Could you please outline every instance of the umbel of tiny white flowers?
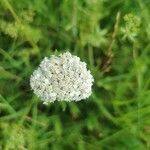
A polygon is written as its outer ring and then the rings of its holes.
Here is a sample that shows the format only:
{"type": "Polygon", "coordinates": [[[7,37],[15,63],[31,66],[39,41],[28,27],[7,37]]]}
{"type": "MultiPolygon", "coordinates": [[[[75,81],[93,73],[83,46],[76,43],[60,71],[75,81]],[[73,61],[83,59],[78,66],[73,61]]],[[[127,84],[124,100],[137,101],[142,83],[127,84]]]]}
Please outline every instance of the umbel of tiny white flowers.
{"type": "Polygon", "coordinates": [[[39,66],[33,73],[31,76],[30,80],[30,84],[33,91],[43,102],[45,104],[47,104],[56,100],[61,101],[79,101],[87,98],[91,95],[92,91],[92,85],[94,81],[93,77],[90,72],[91,71],[87,70],[86,63],[81,61],[79,57],[73,55],[72,56],[70,52],[66,52],[57,56],[52,55],[50,58],[45,57],[42,61],[39,66]]]}

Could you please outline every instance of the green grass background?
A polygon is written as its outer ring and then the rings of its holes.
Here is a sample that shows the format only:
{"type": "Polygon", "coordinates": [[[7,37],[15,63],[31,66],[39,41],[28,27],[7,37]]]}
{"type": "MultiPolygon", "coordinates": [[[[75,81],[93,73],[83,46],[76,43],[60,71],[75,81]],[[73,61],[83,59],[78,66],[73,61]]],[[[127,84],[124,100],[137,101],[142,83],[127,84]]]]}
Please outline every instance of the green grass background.
{"type": "Polygon", "coordinates": [[[150,150],[150,0],[49,0],[0,0],[0,150],[150,150]],[[86,62],[94,77],[93,93],[89,99],[78,102],[55,102],[47,106],[43,105],[42,103],[32,92],[29,84],[30,76],[45,56],[49,57],[52,54],[65,52],[67,50],[80,57],[82,61],[86,62]]]}

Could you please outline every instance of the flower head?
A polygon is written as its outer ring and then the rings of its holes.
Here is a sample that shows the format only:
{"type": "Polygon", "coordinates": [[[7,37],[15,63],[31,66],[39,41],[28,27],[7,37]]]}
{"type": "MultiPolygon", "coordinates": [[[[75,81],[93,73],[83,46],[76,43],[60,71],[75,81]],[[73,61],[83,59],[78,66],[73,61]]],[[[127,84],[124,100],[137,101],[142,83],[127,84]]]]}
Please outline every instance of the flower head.
{"type": "Polygon", "coordinates": [[[90,72],[91,71],[87,70],[86,64],[85,62],[81,62],[79,57],[72,55],[68,52],[55,56],[53,55],[49,58],[45,57],[42,61],[37,69],[38,70],[35,70],[31,76],[30,80],[30,84],[32,89],[37,96],[40,97],[44,104],[47,104],[56,100],[62,101],[60,100],[69,101],[80,101],[80,100],[88,98],[91,94],[92,89],[91,88],[94,81],[93,77],[90,72]]]}

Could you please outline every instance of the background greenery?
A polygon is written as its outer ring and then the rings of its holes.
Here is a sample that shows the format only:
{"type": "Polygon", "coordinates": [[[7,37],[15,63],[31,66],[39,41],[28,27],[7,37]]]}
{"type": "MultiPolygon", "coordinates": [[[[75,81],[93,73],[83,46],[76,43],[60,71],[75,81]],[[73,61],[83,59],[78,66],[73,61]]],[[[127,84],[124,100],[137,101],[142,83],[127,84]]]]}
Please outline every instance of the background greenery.
{"type": "Polygon", "coordinates": [[[0,0],[0,150],[97,150],[146,150],[150,149],[150,52],[150,0],[49,0],[0,0]],[[63,52],[67,50],[80,57],[87,63],[95,79],[92,96],[87,100],[79,102],[57,102],[53,103],[48,106],[43,105],[30,89],[29,80],[33,71],[44,57],[59,52],[63,52]]]}

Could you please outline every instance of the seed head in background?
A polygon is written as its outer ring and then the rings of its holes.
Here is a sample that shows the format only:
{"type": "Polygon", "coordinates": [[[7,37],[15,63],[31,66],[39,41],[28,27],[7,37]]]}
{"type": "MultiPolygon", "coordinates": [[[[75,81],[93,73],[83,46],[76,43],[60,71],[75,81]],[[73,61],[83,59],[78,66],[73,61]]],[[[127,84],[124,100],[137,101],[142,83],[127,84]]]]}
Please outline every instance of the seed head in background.
{"type": "Polygon", "coordinates": [[[33,73],[31,76],[30,80],[30,84],[33,91],[43,102],[45,104],[47,104],[56,100],[61,101],[79,101],[87,98],[91,95],[92,91],[92,87],[94,80],[89,70],[87,70],[86,64],[85,62],[81,62],[79,57],[73,55],[72,56],[70,52],[66,52],[57,56],[52,55],[50,58],[45,57],[42,61],[39,66],[33,73]]]}

